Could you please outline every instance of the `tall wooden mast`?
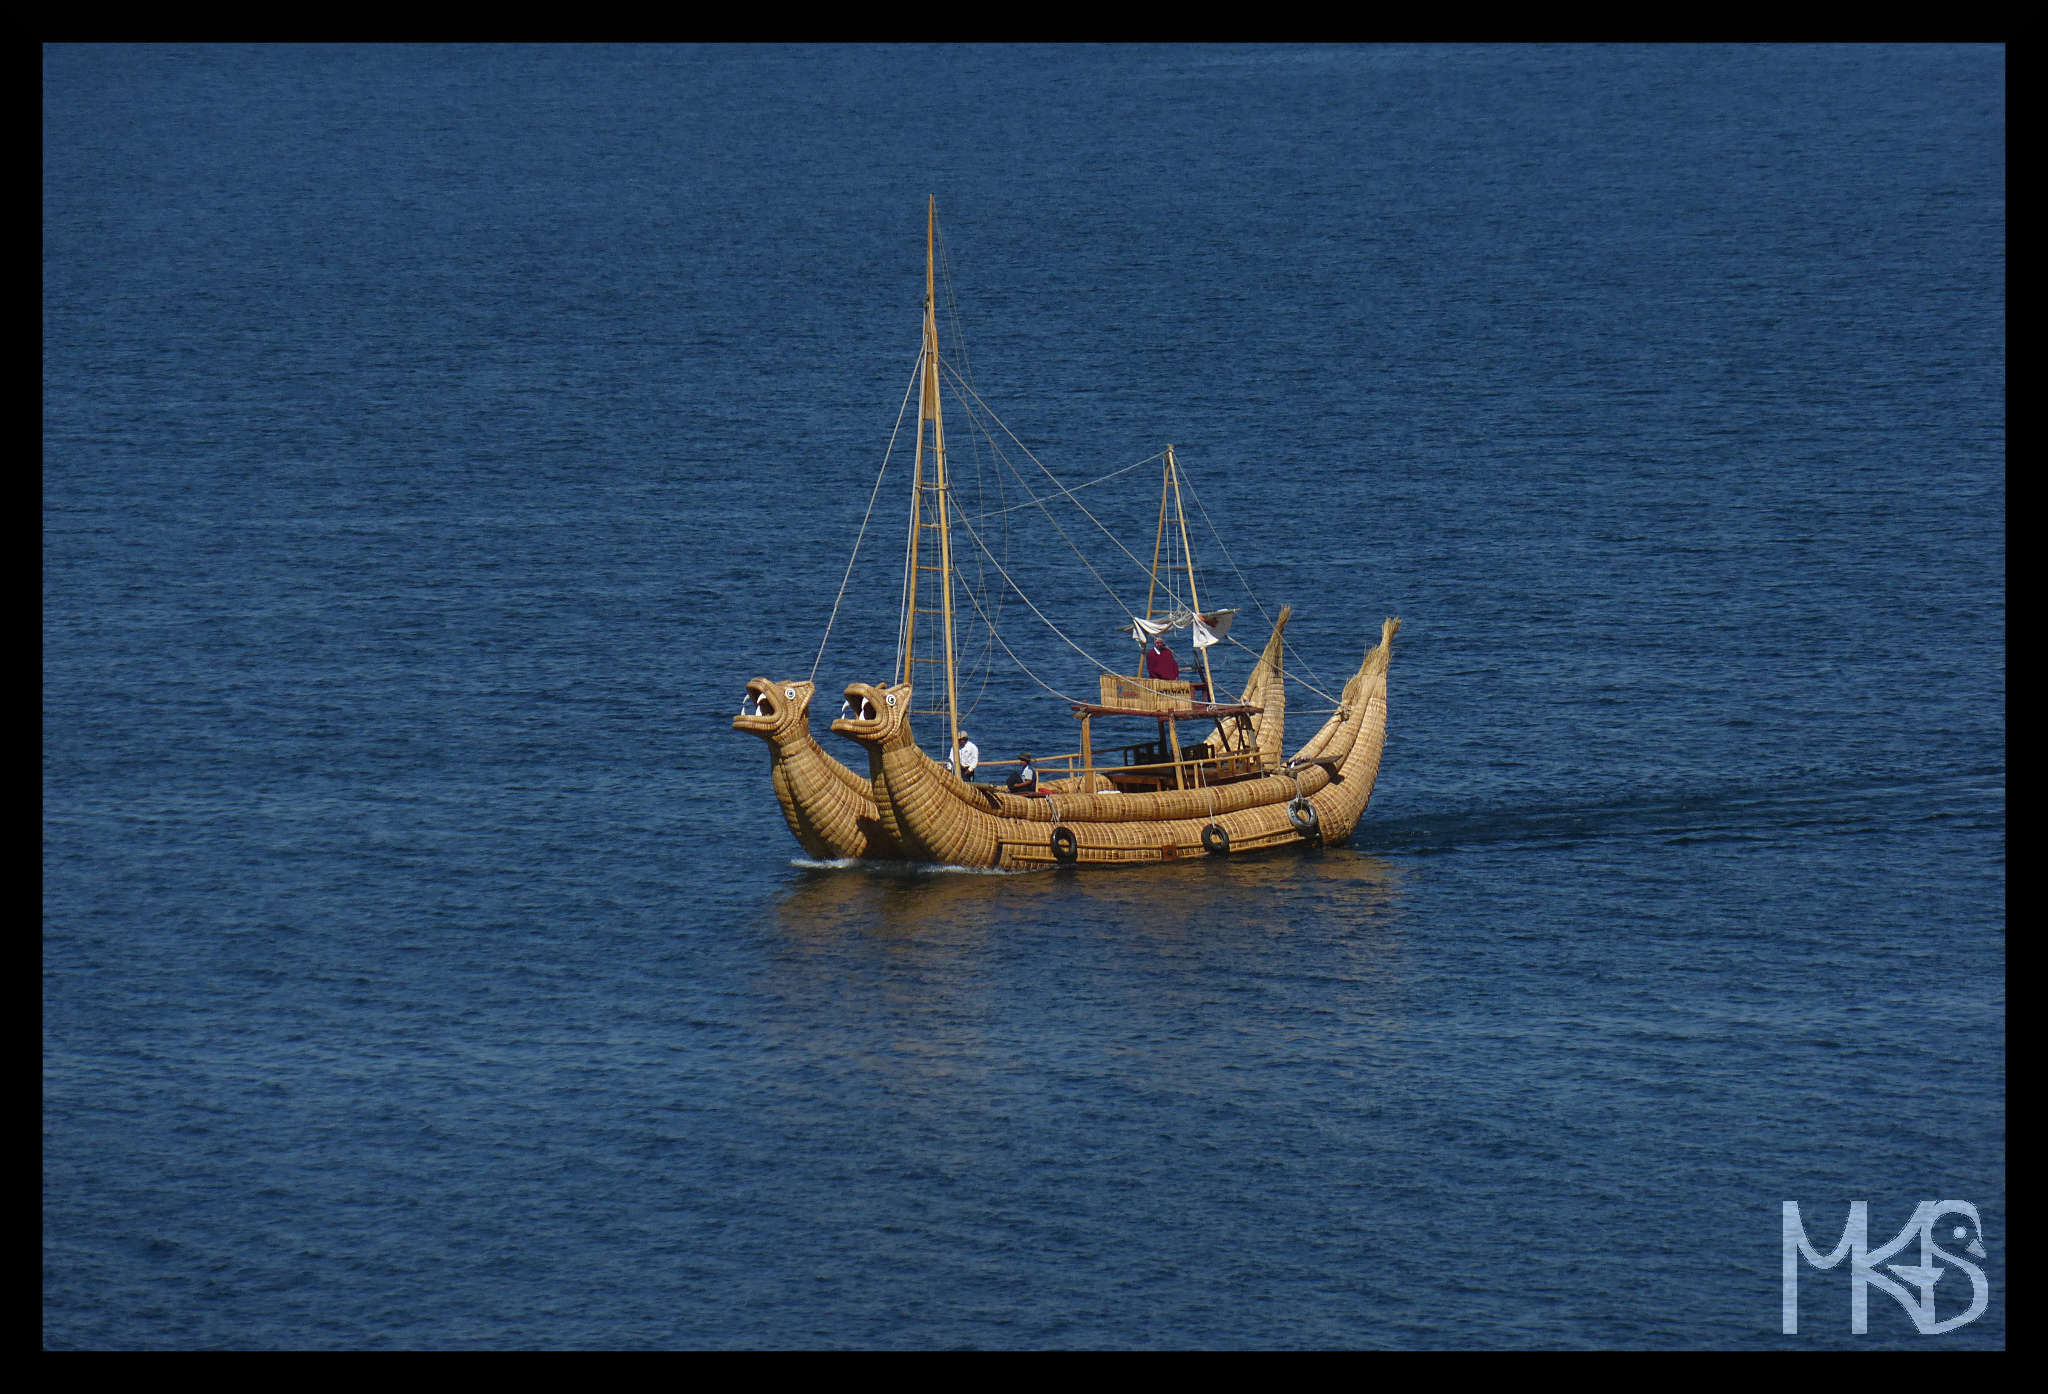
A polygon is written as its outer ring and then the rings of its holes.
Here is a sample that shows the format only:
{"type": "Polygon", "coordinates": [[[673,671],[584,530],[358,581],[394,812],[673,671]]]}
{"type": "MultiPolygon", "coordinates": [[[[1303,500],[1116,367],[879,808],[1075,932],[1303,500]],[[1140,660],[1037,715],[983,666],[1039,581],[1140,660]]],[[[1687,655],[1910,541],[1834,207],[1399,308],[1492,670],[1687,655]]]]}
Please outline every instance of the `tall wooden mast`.
{"type": "Polygon", "coordinates": [[[928,199],[926,295],[924,305],[923,379],[914,467],[904,615],[900,647],[899,683],[917,683],[916,666],[924,662],[942,667],[948,720],[947,759],[958,750],[958,720],[955,675],[948,481],[940,397],[935,285],[935,199],[928,199]],[[919,578],[924,572],[936,576],[941,595],[942,655],[936,659],[917,659],[914,645],[918,607],[919,578]],[[928,555],[922,534],[935,530],[939,562],[935,567],[921,560],[928,555]],[[931,432],[929,478],[926,468],[926,422],[931,432]]]}
{"type": "Polygon", "coordinates": [[[1155,614],[1154,599],[1157,591],[1160,554],[1166,539],[1167,506],[1169,494],[1173,487],[1173,468],[1171,448],[1169,444],[1162,480],[1162,491],[1148,593],[1145,618],[1150,621],[1155,614]]]}

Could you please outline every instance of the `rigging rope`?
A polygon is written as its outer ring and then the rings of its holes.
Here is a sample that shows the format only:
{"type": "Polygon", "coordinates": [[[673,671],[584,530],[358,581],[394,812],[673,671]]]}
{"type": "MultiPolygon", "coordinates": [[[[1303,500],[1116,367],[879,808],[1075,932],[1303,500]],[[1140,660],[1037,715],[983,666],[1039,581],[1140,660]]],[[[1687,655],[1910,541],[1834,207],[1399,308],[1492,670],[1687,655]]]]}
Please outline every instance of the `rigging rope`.
{"type": "MultiPolygon", "coordinates": [[[[1032,462],[1064,493],[1069,497],[1086,517],[1115,542],[1113,536],[1059,482],[974,391],[971,385],[957,373],[952,373],[951,377],[957,390],[962,394],[962,404],[968,406],[970,419],[979,424],[972,408],[978,407],[988,415],[1032,462]]],[[[1122,601],[1069,536],[1041,499],[1035,495],[1012,464],[1010,467],[1026,497],[1038,506],[1046,520],[1067,544],[1084,567],[1102,587],[1119,610],[1125,609],[1122,601]]],[[[995,451],[996,458],[1007,464],[1007,458],[999,451],[995,451]]],[[[986,427],[982,427],[984,435],[988,435],[986,427]]],[[[988,437],[993,447],[993,435],[988,437]]]]}
{"type": "MultiPolygon", "coordinates": [[[[1133,565],[1150,576],[1153,570],[1134,555],[1074,497],[1076,489],[1089,487],[1159,460],[1164,456],[1162,452],[1072,488],[1065,485],[1044,466],[987,405],[958,374],[954,372],[953,377],[956,387],[1001,428],[1017,446],[1046,476],[1063,495],[1071,502],[1130,559],[1133,565]]],[[[983,556],[988,556],[991,563],[1007,584],[1043,623],[1071,647],[1103,671],[1114,675],[1115,671],[1076,644],[1045,616],[1015,582],[1001,565],[996,563],[965,513],[956,503],[955,507],[961,522],[983,556]]],[[[1188,495],[1196,497],[1197,507],[1204,523],[1220,550],[1224,554],[1246,595],[1270,626],[1271,619],[1250,586],[1241,569],[1232,557],[1195,491],[1183,475],[1183,485],[1188,495]]],[[[1044,499],[1033,494],[1020,475],[1018,481],[1031,505],[1037,506],[1045,515],[1098,582],[1124,613],[1130,613],[1106,582],[1092,567],[1046,508],[1044,499]]],[[[1073,700],[1048,685],[1027,667],[1002,639],[976,601],[975,610],[989,628],[991,637],[1004,651],[1025,675],[1046,691],[1069,701],[1073,700]]],[[[1283,668],[1282,676],[1284,681],[1291,681],[1331,703],[1333,711],[1338,700],[1311,680],[1300,676],[1294,670],[1283,668]]],[[[1223,635],[1227,642],[1257,658],[1257,654],[1232,636],[1223,635]]],[[[1167,594],[1177,604],[1181,603],[1179,595],[1169,581],[1166,585],[1167,594]]],[[[1313,674],[1313,670],[1295,654],[1296,660],[1300,667],[1313,674]]],[[[1291,654],[1295,652],[1283,635],[1283,648],[1291,654]]],[[[1170,539],[1172,553],[1178,555],[1177,539],[1170,539]]],[[[979,425],[978,415],[970,410],[969,419],[979,425]]],[[[985,513],[978,516],[984,519],[997,515],[985,513]]],[[[995,457],[1002,459],[1002,453],[998,450],[995,457]]],[[[1012,507],[1022,508],[1028,505],[1020,504],[1012,507]]],[[[1006,513],[1013,510],[1005,509],[999,512],[1006,513]]]]}
{"type": "Polygon", "coordinates": [[[829,618],[808,681],[814,681],[850,577],[858,556],[862,540],[884,477],[911,393],[915,388],[922,362],[922,352],[915,367],[887,447],[881,468],[878,473],[860,529],[829,618]]]}
{"type": "MultiPolygon", "coordinates": [[[[1222,540],[1220,533],[1214,526],[1192,484],[1183,477],[1182,481],[1189,496],[1195,497],[1198,509],[1215,542],[1237,576],[1245,592],[1269,628],[1274,623],[1260,602],[1222,540]]],[[[1336,701],[1312,682],[1303,678],[1294,677],[1292,670],[1284,670],[1282,678],[1290,678],[1327,700],[1336,701]]],[[[1304,663],[1283,634],[1282,648],[1293,657],[1302,670],[1314,677],[1314,670],[1304,663]]]]}
{"type": "MultiPolygon", "coordinates": [[[[1078,653],[1105,673],[1116,675],[1114,670],[1103,664],[1072,640],[1037,607],[1000,565],[996,565],[991,557],[991,563],[1023,603],[1059,638],[1078,653]]],[[[997,635],[997,641],[1025,673],[1042,687],[1056,695],[1064,696],[1038,678],[1021,662],[1001,639],[997,635]]],[[[960,513],[959,520],[961,524],[975,541],[977,546],[983,546],[984,555],[986,550],[971,523],[966,520],[964,513],[960,513]]],[[[979,614],[979,606],[977,602],[976,609],[979,614]]]]}
{"type": "MultiPolygon", "coordinates": [[[[954,352],[948,364],[957,361],[966,372],[955,371],[954,376],[964,382],[972,382],[972,368],[961,320],[958,297],[951,269],[949,245],[941,228],[936,228],[941,278],[944,288],[943,301],[953,338],[954,352]]],[[[994,605],[995,615],[982,617],[990,642],[983,645],[977,660],[982,676],[981,686],[965,714],[971,715],[977,710],[992,678],[993,668],[991,654],[1003,606],[1003,596],[999,591],[994,605]]],[[[981,494],[987,472],[982,469],[981,444],[988,438],[985,428],[966,435],[973,444],[974,474],[978,507],[982,505],[981,494]]],[[[1003,501],[1005,491],[1002,472],[992,471],[999,501],[1003,501]]],[[[1002,539],[1005,558],[1009,555],[1009,530],[1006,522],[1002,539]]],[[[979,426],[970,410],[968,414],[969,423],[979,426]]],[[[955,476],[949,469],[949,488],[955,476]]],[[[1008,508],[998,508],[997,513],[1007,513],[1008,508]]]]}
{"type": "MultiPolygon", "coordinates": [[[[1135,570],[1146,575],[1150,579],[1153,573],[1152,567],[1132,553],[1111,530],[1104,525],[1074,496],[1076,489],[1085,488],[1162,459],[1164,451],[1078,486],[1071,488],[1060,481],[1007,426],[988,404],[974,393],[971,386],[958,378],[958,374],[954,374],[956,385],[966,397],[973,397],[972,406],[978,406],[1016,444],[1018,449],[1041,471],[1059,492],[1067,498],[1120,551],[1128,558],[1135,570]]],[[[1031,493],[1030,488],[1018,474],[1018,482],[1029,500],[1044,512],[1045,506],[1043,499],[1031,493]]],[[[1169,594],[1178,602],[1179,596],[1168,581],[1167,586],[1169,594]]],[[[1106,582],[1102,582],[1106,591],[1110,589],[1106,582]]],[[[1119,602],[1119,609],[1127,608],[1119,602]]],[[[1087,565],[1085,555],[1081,560],[1087,565]]],[[[1101,582],[1101,577],[1097,573],[1097,580],[1101,582]]],[[[1014,507],[1020,508],[1026,506],[1021,504],[1014,507]]],[[[1116,594],[1111,590],[1112,599],[1116,594]]],[[[1017,473],[1012,465],[1012,473],[1017,473]]],[[[1091,574],[1095,574],[1091,565],[1091,574]]],[[[998,451],[998,458],[1003,458],[998,451]]]]}
{"type": "MultiPolygon", "coordinates": [[[[1297,676],[1283,668],[1282,677],[1284,681],[1291,681],[1333,704],[1330,710],[1334,710],[1339,700],[1307,680],[1297,676]]],[[[1259,652],[1250,649],[1230,635],[1224,635],[1224,640],[1248,654],[1253,655],[1255,661],[1262,656],[1259,652]]],[[[1283,636],[1283,648],[1287,646],[1283,636]]]]}
{"type": "MultiPolygon", "coordinates": [[[[1072,704],[1076,700],[1053,688],[1041,679],[1020,659],[1014,653],[991,625],[990,632],[995,641],[1011,659],[1015,666],[1037,685],[1048,693],[1072,704]]],[[[978,600],[970,592],[968,598],[979,616],[981,612],[978,600]]]]}
{"type": "MultiPolygon", "coordinates": [[[[1028,504],[1007,505],[976,515],[983,522],[1029,506],[1036,506],[1122,613],[1132,613],[1046,507],[1046,498],[1035,495],[979,418],[984,412],[1069,502],[1078,509],[1153,584],[1160,583],[1157,568],[1141,561],[1075,496],[1077,492],[1160,460],[1164,451],[1071,488],[1055,477],[978,393],[967,376],[952,367],[950,359],[940,361],[955,386],[969,421],[990,446],[993,457],[1007,467],[1026,496],[1028,504]]],[[[921,340],[919,352],[879,471],[810,674],[810,680],[814,681],[857,559],[912,394],[916,389],[925,365],[925,349],[921,340]]],[[[1115,671],[1074,642],[1029,599],[995,556],[959,504],[949,478],[944,506],[951,506],[974,543],[977,552],[1032,611],[1055,635],[1103,672],[1115,675],[1115,671]]],[[[991,643],[1000,646],[1018,669],[1046,692],[1070,702],[1075,700],[1041,680],[1014,652],[1001,637],[994,619],[984,611],[973,587],[963,585],[962,590],[988,632],[991,643]]],[[[1191,482],[1182,477],[1185,493],[1194,497],[1203,521],[1252,604],[1268,625],[1273,623],[1213,524],[1191,482]]],[[[958,301],[953,282],[949,257],[943,250],[940,259],[944,269],[945,298],[961,364],[968,362],[959,320],[958,301]]],[[[1292,670],[1283,670],[1283,679],[1293,681],[1333,704],[1338,700],[1292,670]]],[[[1283,636],[1282,644],[1301,670],[1314,673],[1283,636]]],[[[899,599],[899,615],[908,602],[911,577],[906,563],[903,592],[899,599]]],[[[1184,604],[1169,578],[1163,584],[1169,598],[1177,606],[1184,604]]],[[[975,710],[987,688],[990,672],[985,668],[982,688],[968,712],[975,710]]],[[[1227,633],[1220,637],[1250,655],[1253,651],[1227,633]]],[[[920,510],[912,508],[911,527],[916,528],[920,510]]],[[[898,665],[901,669],[901,627],[899,623],[898,665]]],[[[1169,539],[1169,560],[1179,552],[1169,539]]],[[[1007,553],[1008,527],[1006,520],[1003,530],[1007,553]]],[[[1002,475],[997,471],[996,478],[1000,492],[1002,475]]],[[[979,460],[979,442],[973,451],[979,460]]],[[[1192,557],[1183,559],[1192,566],[1192,557]]]]}
{"type": "MultiPolygon", "coordinates": [[[[1070,487],[1062,486],[1062,491],[1070,497],[1081,489],[1090,488],[1157,461],[1162,457],[1163,452],[1070,487]]],[[[1029,502],[990,511],[985,511],[975,516],[981,521],[1035,505],[1043,506],[1036,496],[1028,495],[1029,502]]]]}

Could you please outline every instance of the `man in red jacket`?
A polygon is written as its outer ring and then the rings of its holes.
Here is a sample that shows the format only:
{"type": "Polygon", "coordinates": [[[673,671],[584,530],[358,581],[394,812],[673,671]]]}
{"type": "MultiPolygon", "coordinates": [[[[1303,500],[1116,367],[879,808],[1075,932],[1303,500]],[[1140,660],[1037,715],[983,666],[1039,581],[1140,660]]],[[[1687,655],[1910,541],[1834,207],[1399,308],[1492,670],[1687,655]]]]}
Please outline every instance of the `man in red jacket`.
{"type": "Polygon", "coordinates": [[[1157,680],[1178,680],[1180,671],[1176,658],[1160,636],[1155,636],[1145,655],[1145,676],[1157,680]]]}

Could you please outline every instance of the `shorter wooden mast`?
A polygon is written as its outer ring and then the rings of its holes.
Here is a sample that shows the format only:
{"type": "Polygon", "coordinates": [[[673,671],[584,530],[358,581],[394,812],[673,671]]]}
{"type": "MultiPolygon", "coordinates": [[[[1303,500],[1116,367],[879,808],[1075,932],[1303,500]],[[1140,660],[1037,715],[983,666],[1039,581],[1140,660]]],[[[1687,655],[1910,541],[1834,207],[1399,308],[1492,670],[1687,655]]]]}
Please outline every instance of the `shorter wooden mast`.
{"type": "MultiPolygon", "coordinates": [[[[1160,555],[1167,536],[1168,502],[1170,497],[1182,551],[1181,556],[1187,580],[1187,596],[1193,624],[1202,623],[1198,588],[1173,445],[1169,443],[1165,449],[1160,508],[1147,602],[1146,620],[1153,619],[1160,555]]],[[[1191,623],[1190,636],[1201,662],[1207,700],[1212,703],[1218,701],[1207,647],[1195,642],[1197,636],[1191,623]]],[[[1176,724],[1168,720],[1165,728],[1174,756],[1177,786],[1182,785],[1180,744],[1176,724]]],[[[1219,721],[1216,730],[1219,742],[1224,749],[1231,749],[1228,729],[1219,721]]]]}
{"type": "MultiPolygon", "coordinates": [[[[1201,623],[1201,612],[1192,552],[1189,542],[1184,507],[1181,495],[1173,449],[1170,443],[1166,449],[1166,464],[1168,477],[1172,483],[1176,515],[1182,542],[1184,560],[1186,567],[1190,608],[1196,623],[1201,623]]],[[[1212,703],[1217,700],[1214,688],[1207,647],[1198,644],[1194,645],[1201,659],[1208,699],[1212,703]]],[[[1191,644],[1196,634],[1191,625],[1191,644]]]]}

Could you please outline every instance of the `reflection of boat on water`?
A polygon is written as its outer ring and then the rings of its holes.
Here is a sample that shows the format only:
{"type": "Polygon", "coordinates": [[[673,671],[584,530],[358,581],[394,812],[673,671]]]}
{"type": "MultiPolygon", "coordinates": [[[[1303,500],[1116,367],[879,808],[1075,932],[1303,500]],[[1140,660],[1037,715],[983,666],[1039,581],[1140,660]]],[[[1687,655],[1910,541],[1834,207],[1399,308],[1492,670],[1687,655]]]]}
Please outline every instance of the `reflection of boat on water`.
{"type": "MultiPolygon", "coordinates": [[[[1164,451],[1160,507],[1144,616],[1130,612],[1129,634],[1141,643],[1170,632],[1190,632],[1200,676],[1147,666],[1142,674],[1124,674],[1100,663],[1097,700],[1066,698],[1079,730],[1079,750],[1037,762],[1037,781],[1009,790],[973,783],[918,749],[912,716],[932,716],[949,752],[960,749],[963,722],[954,636],[965,614],[957,599],[956,531],[966,537],[976,566],[987,567],[1071,648],[1088,655],[1023,594],[960,504],[949,472],[940,388],[948,380],[961,392],[971,420],[987,409],[939,354],[935,280],[936,213],[928,206],[926,300],[917,383],[919,409],[894,671],[889,683],[852,683],[834,730],[866,748],[869,776],[864,780],[824,752],[808,732],[809,683],[753,681],[736,725],[769,741],[772,778],[787,822],[808,853],[817,857],[895,857],[950,866],[1026,869],[1071,864],[1148,862],[1340,841],[1350,836],[1370,798],[1385,738],[1387,663],[1399,620],[1389,619],[1338,695],[1324,724],[1292,758],[1283,760],[1285,608],[1236,700],[1220,700],[1209,651],[1227,637],[1235,611],[1202,608],[1180,474],[1171,445],[1164,451]],[[1154,732],[1154,736],[1097,747],[1098,722],[1154,732]]],[[[962,592],[994,643],[1015,659],[983,603],[962,592]]]]}

